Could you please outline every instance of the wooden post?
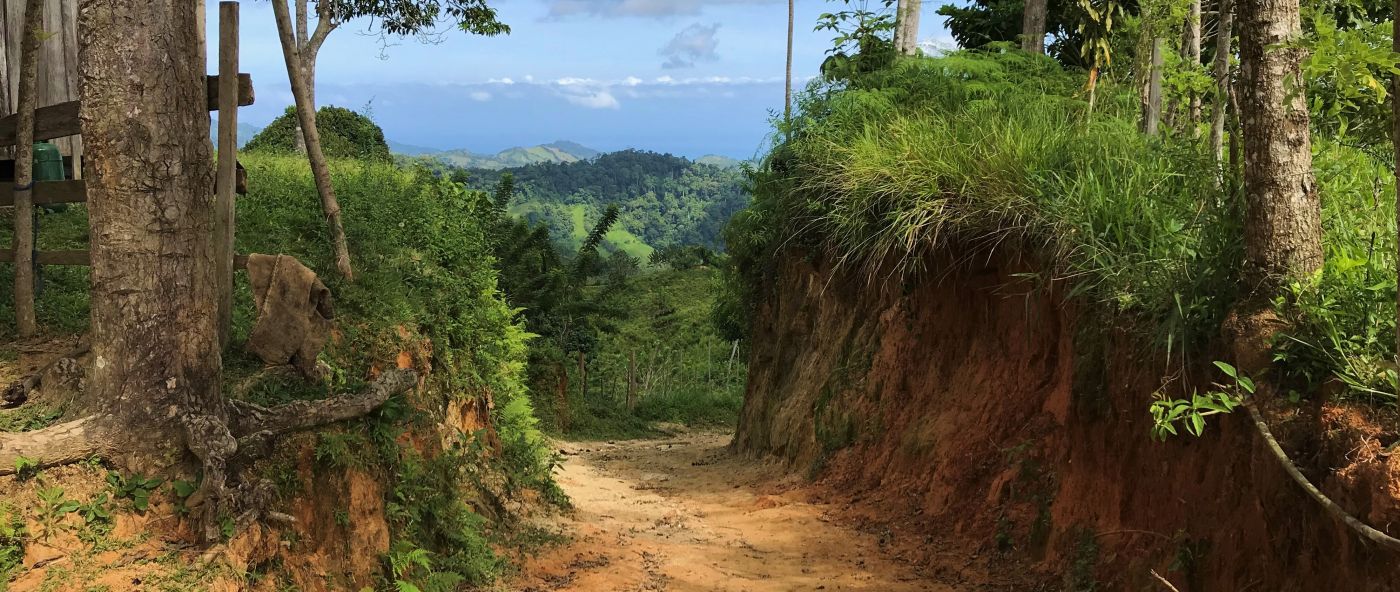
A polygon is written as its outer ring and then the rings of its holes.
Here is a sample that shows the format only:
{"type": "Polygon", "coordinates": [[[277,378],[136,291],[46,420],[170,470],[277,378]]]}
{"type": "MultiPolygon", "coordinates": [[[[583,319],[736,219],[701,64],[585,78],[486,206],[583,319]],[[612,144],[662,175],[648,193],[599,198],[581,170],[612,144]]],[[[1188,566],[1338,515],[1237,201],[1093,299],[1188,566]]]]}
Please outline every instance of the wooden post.
{"type": "Polygon", "coordinates": [[[232,318],[232,299],[234,272],[235,200],[237,157],[239,38],[239,2],[226,0],[219,3],[220,24],[219,29],[218,133],[214,239],[215,263],[218,285],[218,321],[220,345],[226,347],[230,338],[232,318]]]}
{"type": "Polygon", "coordinates": [[[580,401],[586,401],[588,384],[588,379],[585,354],[581,349],[578,353],[578,365],[580,380],[580,401]]]}
{"type": "Polygon", "coordinates": [[[626,405],[629,411],[634,410],[636,402],[637,378],[636,356],[635,350],[629,351],[629,363],[627,377],[626,405]]]}
{"type": "Polygon", "coordinates": [[[14,228],[15,234],[13,243],[15,260],[14,290],[17,331],[20,337],[29,337],[38,332],[34,304],[34,213],[32,200],[34,126],[37,95],[37,70],[42,22],[43,0],[27,0],[24,18],[24,29],[21,49],[15,156],[14,228]]]}

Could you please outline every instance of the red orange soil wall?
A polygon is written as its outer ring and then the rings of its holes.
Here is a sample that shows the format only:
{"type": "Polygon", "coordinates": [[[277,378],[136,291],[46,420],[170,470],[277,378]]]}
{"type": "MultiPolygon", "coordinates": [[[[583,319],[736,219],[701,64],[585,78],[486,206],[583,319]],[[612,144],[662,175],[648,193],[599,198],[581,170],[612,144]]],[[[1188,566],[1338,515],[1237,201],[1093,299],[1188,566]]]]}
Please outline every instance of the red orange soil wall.
{"type": "MultiPolygon", "coordinates": [[[[1400,590],[1400,566],[1395,555],[1363,542],[1327,515],[1288,478],[1241,414],[1211,423],[1205,436],[1160,443],[1150,439],[1148,406],[1167,365],[1156,354],[1136,355],[1110,318],[1078,314],[1054,295],[1017,288],[1024,266],[997,260],[958,268],[937,261],[917,282],[884,281],[797,257],[788,257],[756,317],[747,396],[734,445],[742,453],[779,456],[865,515],[889,525],[910,555],[944,578],[1013,590],[1166,590],[1148,574],[1154,568],[1183,591],[1400,590]]],[[[1371,496],[1375,481],[1348,484],[1329,476],[1323,487],[1346,505],[1371,496]]],[[[1371,508],[1352,508],[1364,517],[1371,508]]]]}

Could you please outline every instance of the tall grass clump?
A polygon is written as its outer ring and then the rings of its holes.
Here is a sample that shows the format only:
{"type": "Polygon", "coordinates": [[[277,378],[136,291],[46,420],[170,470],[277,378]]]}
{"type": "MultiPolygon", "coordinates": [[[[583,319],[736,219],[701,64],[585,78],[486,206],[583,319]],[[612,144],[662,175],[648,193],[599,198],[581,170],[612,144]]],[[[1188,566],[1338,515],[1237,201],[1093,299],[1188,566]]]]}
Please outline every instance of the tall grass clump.
{"type": "MultiPolygon", "coordinates": [[[[899,60],[888,68],[844,82],[816,81],[799,100],[799,114],[788,124],[776,122],[778,143],[751,175],[755,202],[734,219],[726,234],[750,308],[783,249],[823,255],[837,265],[859,269],[879,280],[926,273],[938,254],[966,262],[999,251],[1029,260],[1041,272],[1027,278],[1132,326],[1182,363],[1215,336],[1239,292],[1243,207],[1235,176],[1221,171],[1202,143],[1186,133],[1154,139],[1138,133],[1134,95],[1127,88],[1101,85],[1096,110],[1090,113],[1083,93],[1083,73],[1066,70],[1052,60],[1015,51],[994,49],[899,60]]],[[[1384,180],[1383,165],[1356,151],[1322,143],[1316,148],[1330,262],[1319,278],[1296,287],[1297,296],[1277,303],[1284,314],[1305,320],[1293,334],[1289,360],[1310,374],[1309,385],[1334,378],[1365,351],[1371,373],[1351,386],[1376,390],[1378,363],[1393,354],[1393,313],[1380,304],[1394,298],[1393,257],[1393,191],[1384,180]],[[1348,300],[1339,311],[1320,294],[1348,300]]]]}

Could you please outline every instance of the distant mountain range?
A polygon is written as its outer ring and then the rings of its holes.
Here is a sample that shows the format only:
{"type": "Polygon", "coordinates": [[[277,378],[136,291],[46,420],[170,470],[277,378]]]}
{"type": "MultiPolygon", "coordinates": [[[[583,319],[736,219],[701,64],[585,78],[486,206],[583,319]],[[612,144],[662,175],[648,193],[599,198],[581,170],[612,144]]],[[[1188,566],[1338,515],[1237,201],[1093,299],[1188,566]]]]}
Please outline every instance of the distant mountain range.
{"type": "MultiPolygon", "coordinates": [[[[499,170],[546,163],[564,164],[594,159],[605,153],[572,141],[563,140],[529,147],[513,147],[494,154],[483,154],[464,149],[441,150],[390,141],[389,146],[393,153],[408,156],[437,158],[448,164],[462,168],[492,170],[499,170]]],[[[698,158],[694,162],[713,166],[723,169],[734,169],[739,167],[742,161],[720,155],[709,155],[698,158]]]]}
{"type": "MultiPolygon", "coordinates": [[[[570,163],[594,159],[605,153],[576,142],[564,140],[528,147],[514,147],[492,154],[477,153],[466,149],[444,150],[398,142],[391,139],[387,140],[391,153],[412,157],[433,157],[453,166],[472,169],[499,170],[543,163],[570,163]]],[[[705,155],[693,161],[697,163],[709,165],[724,169],[737,169],[743,161],[719,155],[705,155]]],[[[238,124],[238,140],[241,148],[263,129],[243,122],[238,124]]],[[[211,138],[217,139],[217,118],[211,121],[211,138]]]]}
{"type": "Polygon", "coordinates": [[[451,165],[466,168],[497,170],[541,163],[566,163],[587,160],[598,156],[601,152],[574,142],[561,141],[529,147],[513,147],[494,154],[482,154],[463,149],[437,151],[409,145],[404,145],[390,141],[390,147],[392,152],[413,156],[425,156],[439,159],[451,165]]]}
{"type": "MultiPolygon", "coordinates": [[[[261,131],[262,128],[244,123],[239,123],[237,127],[238,146],[242,147],[261,131]]],[[[212,117],[211,122],[210,135],[217,145],[218,120],[212,117]]]]}

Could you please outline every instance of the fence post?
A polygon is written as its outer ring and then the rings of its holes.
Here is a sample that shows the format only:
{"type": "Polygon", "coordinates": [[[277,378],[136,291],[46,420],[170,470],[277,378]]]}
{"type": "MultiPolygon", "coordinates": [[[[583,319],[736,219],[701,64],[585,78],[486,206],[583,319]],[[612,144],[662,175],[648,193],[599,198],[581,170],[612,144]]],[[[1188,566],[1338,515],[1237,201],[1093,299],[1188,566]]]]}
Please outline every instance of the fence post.
{"type": "Polygon", "coordinates": [[[636,353],[634,349],[629,352],[629,363],[627,375],[627,379],[626,404],[629,411],[634,410],[636,405],[637,376],[636,353]]]}
{"type": "Polygon", "coordinates": [[[218,108],[218,147],[215,206],[214,249],[218,287],[218,320],[220,344],[226,347],[230,338],[232,319],[232,298],[234,274],[235,201],[237,154],[239,39],[239,5],[237,1],[220,1],[218,108]]]}

